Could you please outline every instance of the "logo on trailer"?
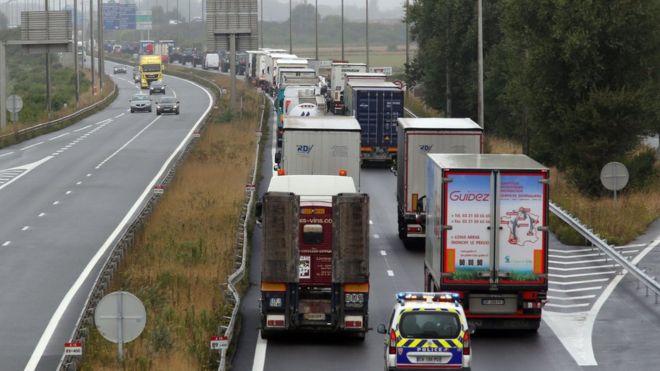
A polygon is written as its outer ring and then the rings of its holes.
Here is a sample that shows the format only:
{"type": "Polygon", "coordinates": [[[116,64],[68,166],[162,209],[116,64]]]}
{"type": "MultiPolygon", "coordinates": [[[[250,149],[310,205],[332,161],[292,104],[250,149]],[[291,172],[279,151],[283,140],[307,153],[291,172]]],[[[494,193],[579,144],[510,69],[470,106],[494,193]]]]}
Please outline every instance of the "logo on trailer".
{"type": "Polygon", "coordinates": [[[315,145],[297,145],[297,152],[298,154],[309,155],[311,152],[314,146],[315,145]]]}
{"type": "Polygon", "coordinates": [[[433,146],[434,145],[425,144],[421,144],[423,145],[419,145],[419,147],[420,151],[428,153],[432,150],[433,146]]]}

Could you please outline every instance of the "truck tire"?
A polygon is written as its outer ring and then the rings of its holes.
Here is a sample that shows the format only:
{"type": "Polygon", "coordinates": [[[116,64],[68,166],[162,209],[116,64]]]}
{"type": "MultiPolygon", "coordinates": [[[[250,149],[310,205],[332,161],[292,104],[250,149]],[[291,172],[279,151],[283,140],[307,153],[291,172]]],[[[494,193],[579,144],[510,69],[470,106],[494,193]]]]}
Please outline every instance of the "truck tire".
{"type": "Polygon", "coordinates": [[[359,342],[364,342],[366,337],[366,332],[360,332],[355,334],[354,335],[354,339],[359,342]]]}
{"type": "Polygon", "coordinates": [[[262,329],[260,332],[261,338],[265,340],[268,340],[273,338],[273,335],[271,331],[266,330],[262,329]]]}

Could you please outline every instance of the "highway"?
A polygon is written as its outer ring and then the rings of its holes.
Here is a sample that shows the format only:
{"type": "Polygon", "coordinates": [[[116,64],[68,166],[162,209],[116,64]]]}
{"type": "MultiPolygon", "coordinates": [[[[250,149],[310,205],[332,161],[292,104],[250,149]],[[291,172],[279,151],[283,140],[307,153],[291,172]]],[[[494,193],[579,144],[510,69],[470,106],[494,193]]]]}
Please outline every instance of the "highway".
{"type": "MultiPolygon", "coordinates": [[[[654,305],[654,298],[644,296],[644,289],[637,290],[634,281],[589,248],[566,246],[551,238],[551,249],[549,302],[545,309],[544,320],[537,334],[510,332],[477,332],[473,338],[473,370],[620,370],[629,366],[633,369],[657,369],[657,364],[653,346],[660,343],[659,332],[647,330],[660,328],[660,305],[654,305]],[[576,268],[566,272],[566,267],[576,268]]],[[[254,230],[249,279],[250,284],[241,309],[242,323],[233,369],[258,371],[297,370],[379,370],[383,368],[384,336],[370,330],[364,342],[341,338],[300,335],[289,339],[262,340],[259,336],[258,308],[262,231],[257,226],[254,230]]],[[[369,324],[373,328],[387,320],[394,304],[394,294],[401,290],[423,290],[423,248],[406,250],[397,236],[396,209],[396,177],[385,168],[365,168],[361,175],[361,191],[370,194],[370,277],[369,324]]],[[[654,249],[660,242],[660,221],[656,221],[643,236],[629,245],[620,248],[624,255],[640,259],[650,267],[660,263],[660,251],[654,249]]],[[[263,177],[258,190],[260,195],[264,193],[272,174],[273,142],[263,150],[263,177]]]]}
{"type": "MultiPolygon", "coordinates": [[[[212,97],[206,90],[195,84],[169,76],[165,79],[170,94],[176,94],[181,99],[181,114],[157,116],[153,113],[128,113],[129,98],[138,91],[129,74],[112,76],[120,89],[118,98],[106,109],[64,129],[0,150],[0,203],[3,213],[3,221],[0,225],[0,362],[0,370],[52,370],[56,368],[62,355],[64,342],[68,340],[108,248],[130,223],[134,212],[151,193],[153,185],[166,169],[174,154],[190,137],[206,112],[212,108],[212,97]]],[[[113,63],[107,63],[105,70],[111,72],[113,63]]]]}

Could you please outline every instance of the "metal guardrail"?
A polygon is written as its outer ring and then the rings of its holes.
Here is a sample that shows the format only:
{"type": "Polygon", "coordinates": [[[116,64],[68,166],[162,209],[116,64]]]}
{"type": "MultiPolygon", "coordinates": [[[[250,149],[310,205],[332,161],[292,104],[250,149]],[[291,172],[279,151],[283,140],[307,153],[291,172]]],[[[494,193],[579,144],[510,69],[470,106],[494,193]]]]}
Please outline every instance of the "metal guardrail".
{"type": "Polygon", "coordinates": [[[602,251],[610,258],[631,274],[657,295],[660,295],[660,285],[656,280],[634,264],[629,260],[618,252],[613,246],[608,244],[606,240],[601,238],[590,229],[586,227],[575,217],[550,201],[550,211],[570,226],[588,240],[594,246],[598,248],[602,251]]]}
{"type": "Polygon", "coordinates": [[[39,124],[13,132],[1,135],[0,138],[1,139],[13,136],[20,136],[32,133],[70,120],[74,120],[88,112],[92,111],[99,107],[104,105],[109,100],[115,98],[118,93],[117,85],[115,83],[112,93],[95,103],[63,117],[39,124]]]}
{"type": "Polygon", "coordinates": [[[404,108],[404,113],[406,113],[412,117],[413,118],[417,118],[419,117],[415,114],[409,109],[405,107],[404,108]]]}
{"type": "MultiPolygon", "coordinates": [[[[79,316],[69,341],[84,342],[89,335],[90,330],[93,326],[93,316],[96,306],[106,291],[110,286],[112,278],[119,266],[125,254],[134,244],[136,235],[139,231],[147,217],[151,214],[161,194],[154,192],[144,203],[139,212],[111,249],[108,256],[94,282],[93,287],[86,299],[85,306],[79,316]]],[[[160,180],[156,182],[156,187],[163,189],[171,182],[178,167],[188,154],[198,139],[193,135],[182,148],[176,158],[169,166],[160,180]]],[[[63,355],[57,368],[62,371],[77,370],[81,359],[75,356],[67,356],[63,355]]],[[[209,118],[214,110],[210,109],[202,120],[197,132],[203,131],[208,122],[209,118]]],[[[219,96],[217,95],[213,104],[215,105],[219,96]]]]}
{"type": "MultiPolygon", "coordinates": [[[[237,253],[236,258],[241,260],[237,269],[228,277],[227,286],[234,304],[232,309],[232,313],[226,326],[221,326],[221,331],[224,327],[224,336],[228,339],[230,344],[233,339],[234,329],[241,301],[239,293],[235,286],[244,276],[246,268],[247,250],[247,243],[248,218],[253,205],[256,192],[256,180],[261,148],[260,136],[256,143],[255,154],[255,161],[253,166],[253,170],[249,185],[246,189],[246,200],[241,213],[240,222],[240,228],[241,230],[237,236],[237,253]]],[[[225,371],[227,358],[227,349],[223,348],[221,351],[218,371],[225,371]]],[[[264,116],[266,107],[266,97],[262,95],[264,101],[261,112],[258,133],[262,133],[264,116]]]]}

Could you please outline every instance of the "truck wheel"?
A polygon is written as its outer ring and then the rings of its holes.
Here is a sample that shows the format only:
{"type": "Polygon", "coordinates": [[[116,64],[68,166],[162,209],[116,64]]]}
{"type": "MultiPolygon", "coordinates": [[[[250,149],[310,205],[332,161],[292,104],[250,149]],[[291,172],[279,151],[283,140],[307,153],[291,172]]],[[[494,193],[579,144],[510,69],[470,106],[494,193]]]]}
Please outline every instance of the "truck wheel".
{"type": "Polygon", "coordinates": [[[364,342],[366,337],[366,333],[364,332],[359,332],[354,335],[354,339],[355,339],[359,342],[364,342]]]}
{"type": "Polygon", "coordinates": [[[265,340],[268,340],[273,338],[273,334],[269,331],[267,330],[263,330],[263,328],[260,332],[261,338],[265,340]]]}
{"type": "Polygon", "coordinates": [[[401,217],[400,215],[398,218],[398,232],[399,238],[403,241],[405,241],[406,226],[405,223],[401,217]]]}

